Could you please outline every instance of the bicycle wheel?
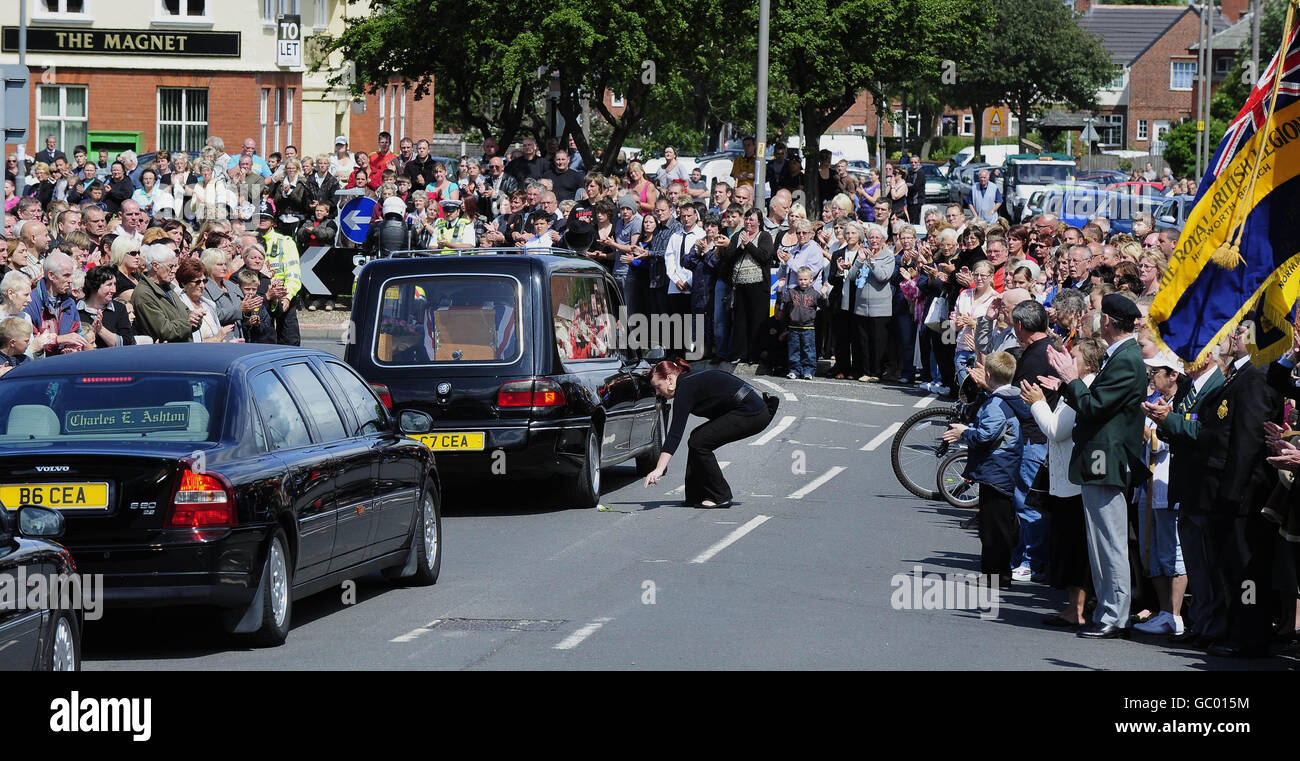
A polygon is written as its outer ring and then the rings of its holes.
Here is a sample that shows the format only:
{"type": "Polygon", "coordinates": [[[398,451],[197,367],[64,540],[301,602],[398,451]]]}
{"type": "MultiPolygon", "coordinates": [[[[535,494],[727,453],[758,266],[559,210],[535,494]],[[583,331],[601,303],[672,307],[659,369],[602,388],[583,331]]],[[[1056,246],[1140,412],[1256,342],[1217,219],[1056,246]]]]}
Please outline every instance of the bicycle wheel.
{"type": "Polygon", "coordinates": [[[973,508],[977,506],[979,495],[979,485],[964,478],[962,474],[965,469],[968,451],[963,449],[952,453],[945,457],[937,472],[937,486],[942,497],[948,504],[960,508],[973,508]]]}
{"type": "Polygon", "coordinates": [[[936,469],[950,448],[941,438],[949,424],[958,420],[958,413],[954,407],[941,407],[917,412],[904,422],[893,438],[891,449],[891,461],[896,478],[909,492],[924,499],[936,500],[941,498],[939,492],[934,491],[936,469]]]}

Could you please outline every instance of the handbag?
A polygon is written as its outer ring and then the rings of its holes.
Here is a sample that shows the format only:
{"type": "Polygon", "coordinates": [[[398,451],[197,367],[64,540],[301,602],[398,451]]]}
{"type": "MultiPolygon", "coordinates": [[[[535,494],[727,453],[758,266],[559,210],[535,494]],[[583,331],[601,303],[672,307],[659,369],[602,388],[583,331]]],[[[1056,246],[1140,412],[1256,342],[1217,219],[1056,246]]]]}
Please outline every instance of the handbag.
{"type": "Polygon", "coordinates": [[[930,304],[926,312],[924,319],[924,323],[927,328],[935,332],[942,332],[948,320],[950,309],[946,297],[942,296],[936,296],[930,304]]]}

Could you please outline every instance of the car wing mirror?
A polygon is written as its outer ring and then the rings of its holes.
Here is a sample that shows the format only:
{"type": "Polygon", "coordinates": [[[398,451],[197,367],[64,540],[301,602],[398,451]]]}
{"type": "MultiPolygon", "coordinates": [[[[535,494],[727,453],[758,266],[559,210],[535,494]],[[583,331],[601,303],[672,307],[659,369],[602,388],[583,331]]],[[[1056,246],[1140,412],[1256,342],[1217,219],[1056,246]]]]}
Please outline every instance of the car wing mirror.
{"type": "Polygon", "coordinates": [[[422,434],[429,433],[433,427],[433,419],[431,415],[425,412],[417,410],[404,410],[399,414],[398,425],[400,431],[405,434],[422,434]]]}
{"type": "Polygon", "coordinates": [[[17,512],[17,533],[24,537],[56,538],[61,537],[65,530],[65,518],[60,512],[47,508],[35,506],[23,506],[17,512]]]}

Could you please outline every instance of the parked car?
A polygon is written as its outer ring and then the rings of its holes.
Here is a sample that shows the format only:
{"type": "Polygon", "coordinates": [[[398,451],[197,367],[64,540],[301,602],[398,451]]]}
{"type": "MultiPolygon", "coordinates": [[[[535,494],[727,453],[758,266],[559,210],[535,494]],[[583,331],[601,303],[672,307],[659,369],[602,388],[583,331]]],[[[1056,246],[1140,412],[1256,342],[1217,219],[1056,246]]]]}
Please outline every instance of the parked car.
{"type": "MultiPolygon", "coordinates": [[[[81,666],[81,635],[85,612],[67,605],[68,600],[57,606],[48,598],[38,609],[27,609],[8,604],[0,610],[0,670],[78,671],[81,666]]],[[[5,586],[19,594],[26,595],[29,589],[19,584],[20,573],[29,580],[38,575],[45,578],[76,573],[77,567],[67,549],[53,541],[63,534],[65,526],[63,517],[58,511],[47,508],[6,502],[0,512],[0,578],[5,586]]],[[[55,591],[47,588],[47,596],[55,591]]]]}
{"type": "Polygon", "coordinates": [[[1100,185],[1106,186],[1129,181],[1129,174],[1120,170],[1088,170],[1080,172],[1075,179],[1080,182],[1089,182],[1100,185]]]}
{"type": "Polygon", "coordinates": [[[1160,203],[1165,199],[1161,196],[1142,195],[1102,189],[1092,185],[1076,185],[1061,189],[1047,190],[1041,211],[1057,215],[1060,221],[1067,225],[1081,228],[1095,217],[1106,217],[1110,221],[1112,233],[1131,233],[1133,217],[1140,212],[1154,213],[1160,203]]]}
{"type": "Polygon", "coordinates": [[[1189,195],[1177,195],[1163,198],[1153,213],[1156,230],[1171,229],[1181,232],[1190,213],[1194,206],[1195,196],[1189,195]]]}
{"type": "Polygon", "coordinates": [[[940,202],[949,200],[949,179],[941,173],[939,164],[922,162],[921,169],[925,177],[925,202],[940,202]]]}
{"type": "Polygon", "coordinates": [[[412,584],[433,584],[439,575],[441,552],[439,483],[431,450],[405,435],[429,432],[433,420],[418,412],[405,413],[398,425],[363,380],[345,364],[322,351],[234,343],[156,345],[52,357],[11,370],[0,387],[0,499],[57,508],[67,520],[66,544],[83,574],[104,574],[104,598],[109,605],[209,605],[221,608],[225,629],[261,644],[281,644],[289,634],[293,601],[375,570],[412,584]]]}
{"type": "Polygon", "coordinates": [[[623,305],[618,285],[601,265],[585,257],[559,254],[523,256],[512,250],[481,249],[458,255],[405,252],[366,264],[359,274],[354,303],[355,337],[345,350],[345,359],[378,393],[395,414],[417,409],[434,417],[433,429],[420,439],[436,450],[443,473],[464,479],[555,477],[562,480],[568,500],[577,507],[597,506],[603,468],[634,459],[638,473],[648,473],[657,463],[665,433],[664,406],[649,384],[650,363],[663,355],[647,346],[628,347],[639,340],[632,330],[626,343],[618,338],[623,305]]]}

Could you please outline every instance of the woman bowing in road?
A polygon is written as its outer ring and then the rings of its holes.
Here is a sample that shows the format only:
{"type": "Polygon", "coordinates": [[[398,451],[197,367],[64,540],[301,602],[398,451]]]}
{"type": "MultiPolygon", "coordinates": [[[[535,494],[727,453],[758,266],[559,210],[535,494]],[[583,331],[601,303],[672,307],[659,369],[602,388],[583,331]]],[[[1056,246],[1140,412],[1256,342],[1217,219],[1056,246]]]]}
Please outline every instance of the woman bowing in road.
{"type": "Polygon", "coordinates": [[[760,393],[736,376],[721,370],[691,371],[690,365],[680,359],[659,362],[651,371],[651,383],[658,396],[674,400],[673,414],[656,468],[645,477],[644,487],[658,483],[682,438],[689,415],[695,415],[709,419],[694,429],[687,442],[688,450],[685,478],[685,506],[711,508],[726,508],[732,505],[732,494],[714,455],[714,450],[726,444],[752,436],[764,430],[773,418],[779,402],[776,397],[760,393]]]}

